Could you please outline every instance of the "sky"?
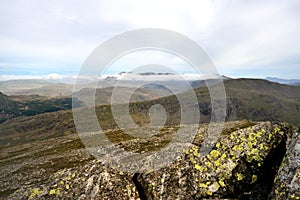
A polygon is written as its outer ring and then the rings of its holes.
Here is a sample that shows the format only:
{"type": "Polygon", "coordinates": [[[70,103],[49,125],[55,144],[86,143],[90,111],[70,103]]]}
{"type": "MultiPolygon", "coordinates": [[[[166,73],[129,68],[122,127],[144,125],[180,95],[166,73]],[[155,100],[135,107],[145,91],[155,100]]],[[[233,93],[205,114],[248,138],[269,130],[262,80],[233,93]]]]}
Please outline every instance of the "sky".
{"type": "MultiPolygon", "coordinates": [[[[231,0],[191,0],[187,1],[177,0],[153,0],[149,1],[137,0],[89,0],[85,1],[73,0],[12,0],[1,2],[0,15],[0,78],[11,78],[54,75],[76,75],[87,58],[95,48],[114,36],[130,30],[145,28],[159,28],[171,30],[185,35],[196,42],[204,49],[214,63],[219,74],[235,77],[253,77],[262,78],[270,76],[284,78],[300,78],[300,36],[300,0],[250,0],[235,1],[231,0]]],[[[181,60],[161,52],[140,52],[126,59],[120,60],[110,72],[127,71],[139,60],[160,64],[165,62],[181,73],[190,73],[189,66],[181,60]]]]}

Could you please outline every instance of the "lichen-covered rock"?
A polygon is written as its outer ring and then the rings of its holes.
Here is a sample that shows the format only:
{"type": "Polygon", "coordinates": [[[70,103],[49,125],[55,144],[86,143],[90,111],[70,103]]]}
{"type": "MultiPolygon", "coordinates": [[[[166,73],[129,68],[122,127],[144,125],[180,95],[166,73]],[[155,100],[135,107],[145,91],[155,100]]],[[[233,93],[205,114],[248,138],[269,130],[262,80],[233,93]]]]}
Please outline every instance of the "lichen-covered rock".
{"type": "MultiPolygon", "coordinates": [[[[184,151],[173,163],[162,169],[139,174],[133,174],[111,168],[95,160],[81,166],[60,170],[54,174],[48,181],[24,186],[9,197],[11,199],[154,199],[265,199],[269,197],[273,199],[286,199],[281,197],[292,198],[292,194],[297,199],[299,192],[299,138],[294,127],[284,124],[273,124],[269,122],[251,123],[245,121],[227,123],[223,132],[212,150],[206,155],[200,155],[201,142],[208,128],[200,128],[193,145],[184,151]],[[286,152],[286,144],[288,149],[285,161],[281,164],[283,158],[286,152]],[[271,194],[274,178],[277,171],[277,178],[271,194]],[[283,196],[278,196],[281,192],[285,192],[283,196]],[[285,184],[282,188],[279,184],[285,184]],[[280,163],[282,167],[278,170],[280,163]]],[[[132,145],[136,146],[138,140],[128,141],[121,144],[126,149],[137,151],[132,145]]],[[[154,141],[163,142],[164,138],[156,139],[154,141]]],[[[165,139],[169,140],[169,136],[164,134],[165,139]]],[[[138,148],[145,150],[144,146],[138,148]]]]}
{"type": "MultiPolygon", "coordinates": [[[[186,155],[181,158],[171,166],[164,169],[147,174],[142,174],[137,178],[143,189],[143,195],[148,199],[192,199],[215,198],[240,198],[245,197],[255,199],[265,199],[268,195],[267,191],[273,186],[270,183],[268,188],[261,187],[262,191],[257,191],[256,186],[263,183],[264,175],[266,173],[274,174],[274,169],[270,168],[270,162],[274,162],[272,167],[276,167],[276,159],[279,166],[280,162],[280,151],[284,152],[284,148],[288,130],[284,125],[267,123],[260,123],[254,126],[239,130],[226,135],[221,136],[220,140],[216,143],[215,147],[207,156],[203,157],[199,154],[199,147],[195,146],[185,152],[186,155]]],[[[272,183],[272,179],[268,181],[272,183]]]]}
{"type": "Polygon", "coordinates": [[[300,136],[299,132],[294,132],[289,138],[287,142],[287,152],[282,163],[281,164],[279,169],[274,180],[274,185],[272,191],[270,195],[270,199],[300,199],[300,136]]]}
{"type": "Polygon", "coordinates": [[[9,197],[12,199],[140,199],[134,184],[131,180],[133,176],[107,167],[99,162],[95,160],[83,167],[78,167],[59,171],[53,175],[49,181],[41,185],[36,185],[32,187],[25,187],[19,190],[9,197]]]}

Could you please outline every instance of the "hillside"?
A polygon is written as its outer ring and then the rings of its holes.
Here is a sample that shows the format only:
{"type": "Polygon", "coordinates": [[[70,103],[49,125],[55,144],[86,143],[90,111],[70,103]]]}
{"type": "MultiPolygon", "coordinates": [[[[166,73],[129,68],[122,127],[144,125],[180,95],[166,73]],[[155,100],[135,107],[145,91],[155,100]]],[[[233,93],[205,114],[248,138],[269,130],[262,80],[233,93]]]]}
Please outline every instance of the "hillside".
{"type": "MultiPolygon", "coordinates": [[[[284,121],[300,127],[300,87],[283,85],[262,80],[250,79],[232,79],[224,82],[227,94],[227,121],[232,121],[246,119],[254,121],[268,121],[279,122],[284,121]]],[[[15,118],[0,125],[0,144],[4,145],[13,144],[25,143],[26,141],[37,140],[65,135],[76,132],[74,127],[73,116],[71,110],[67,110],[28,117],[15,118]],[[25,133],[28,137],[22,137],[25,133]]],[[[148,113],[150,106],[156,104],[162,104],[168,112],[167,125],[174,125],[179,124],[180,118],[180,108],[176,96],[169,96],[149,101],[130,103],[130,109],[131,117],[136,123],[142,126],[148,124],[150,120],[148,113]]],[[[211,115],[211,108],[209,94],[207,88],[202,87],[195,89],[199,101],[199,105],[189,105],[191,109],[200,109],[201,119],[201,123],[210,121],[211,115]]],[[[102,128],[109,129],[117,127],[111,113],[110,106],[103,105],[97,107],[96,111],[102,128]]],[[[187,103],[189,97],[183,93],[184,98],[187,98],[187,103]]]]}
{"type": "Polygon", "coordinates": [[[300,86],[292,86],[284,85],[263,80],[255,79],[238,79],[236,80],[229,80],[224,82],[225,86],[227,95],[228,103],[228,117],[234,119],[241,119],[246,118],[252,120],[268,120],[276,122],[285,121],[295,125],[300,126],[300,86]]]}
{"type": "MultiPolygon", "coordinates": [[[[3,181],[0,185],[0,198],[25,199],[29,197],[34,198],[92,198],[128,198],[127,194],[134,199],[157,199],[175,194],[183,197],[189,195],[193,198],[223,197],[229,199],[235,198],[242,199],[265,199],[269,196],[275,199],[286,198],[290,195],[299,195],[295,192],[300,188],[298,181],[290,184],[299,171],[298,159],[294,154],[299,145],[299,129],[286,124],[276,124],[268,122],[258,122],[270,120],[274,122],[285,121],[300,127],[299,117],[300,93],[299,87],[283,85],[262,80],[254,79],[232,79],[224,82],[227,94],[227,121],[233,122],[227,122],[219,140],[221,145],[217,145],[215,149],[222,147],[217,154],[229,157],[236,154],[235,160],[217,158],[213,161],[207,157],[199,159],[195,157],[195,151],[200,147],[207,128],[207,123],[212,115],[208,89],[204,87],[195,88],[195,91],[199,101],[199,105],[188,105],[190,109],[199,108],[201,113],[201,123],[198,135],[193,142],[195,146],[190,150],[191,154],[182,155],[182,161],[175,163],[167,168],[162,172],[153,172],[146,174],[130,174],[106,167],[95,160],[85,149],[76,132],[71,110],[51,112],[29,116],[22,116],[10,119],[0,124],[0,173],[3,181]],[[113,183],[119,187],[100,189],[97,182],[92,182],[96,175],[102,173],[109,174],[109,178],[103,184],[113,183]],[[178,169],[184,169],[185,173],[182,180],[190,180],[181,182],[176,175],[178,169]],[[221,177],[215,170],[222,170],[235,175],[221,177]],[[211,170],[211,174],[202,170],[202,179],[197,178],[200,169],[211,170]],[[155,186],[164,183],[164,193],[159,192],[161,187],[155,186]],[[216,165],[236,167],[222,169],[216,165]],[[294,159],[296,164],[288,163],[287,159],[294,159]],[[235,121],[239,119],[249,119],[253,121],[235,121]],[[276,175],[277,184],[273,186],[273,180],[276,175]],[[182,183],[182,187],[176,187],[175,183],[182,183]],[[250,138],[249,142],[243,143],[246,138],[250,138]],[[154,187],[148,188],[149,182],[154,187]],[[210,160],[212,164],[208,164],[206,160],[210,160]],[[285,184],[284,188],[277,185],[285,184]],[[105,193],[106,189],[113,192],[105,193]],[[174,194],[172,188],[177,188],[174,194]],[[229,145],[228,149],[222,148],[229,145]],[[195,164],[196,161],[203,164],[195,164]]],[[[134,102],[130,104],[130,113],[133,120],[138,124],[143,126],[149,123],[148,109],[155,104],[162,104],[168,113],[166,126],[162,129],[160,134],[147,139],[136,138],[119,130],[113,119],[110,106],[106,105],[97,106],[96,110],[99,121],[107,136],[113,143],[131,151],[142,152],[160,149],[169,142],[180,121],[180,108],[176,96],[171,96],[140,102],[134,102]]],[[[43,105],[43,102],[52,101],[51,105],[57,104],[53,99],[37,96],[8,96],[1,94],[2,109],[15,108],[24,108],[25,103],[29,105],[43,105]]],[[[188,102],[190,97],[184,93],[181,94],[188,102]]],[[[19,113],[22,109],[14,111],[19,113]]]]}
{"type": "MultiPolygon", "coordinates": [[[[267,120],[275,122],[285,121],[297,126],[300,126],[300,86],[289,86],[258,79],[231,79],[229,80],[225,80],[224,83],[226,94],[227,113],[226,114],[227,120],[239,120],[246,119],[256,121],[265,121],[267,120]]],[[[175,96],[169,96],[147,102],[142,102],[138,104],[132,104],[131,109],[132,113],[136,113],[139,109],[142,112],[149,109],[151,105],[158,104],[162,104],[169,113],[169,123],[178,123],[180,116],[180,106],[175,96]]],[[[200,109],[201,119],[200,117],[201,122],[209,122],[212,115],[211,101],[207,87],[200,87],[195,89],[194,89],[198,99],[199,103],[198,105],[187,105],[191,109],[200,109]]],[[[185,100],[185,102],[190,102],[190,97],[185,93],[180,94],[185,100]]],[[[142,123],[142,118],[140,117],[139,121],[142,123]]],[[[213,85],[210,87],[217,87],[217,85],[213,85]]]]}
{"type": "MultiPolygon", "coordinates": [[[[13,118],[21,116],[31,116],[43,113],[49,112],[53,112],[61,110],[68,110],[72,108],[72,98],[49,98],[36,95],[26,95],[12,96],[8,96],[0,92],[0,123],[13,118]]],[[[79,101],[76,104],[75,100],[75,107],[76,105],[80,106],[81,105],[79,101]]]]}
{"type": "Polygon", "coordinates": [[[300,86],[300,79],[284,79],[273,77],[266,77],[266,80],[273,82],[275,82],[283,84],[291,85],[296,86],[300,86]]]}
{"type": "MultiPolygon", "coordinates": [[[[97,88],[96,90],[95,99],[96,97],[95,104],[98,105],[107,105],[111,103],[111,100],[113,92],[117,89],[119,95],[117,100],[122,101],[124,98],[125,94],[132,92],[133,94],[130,99],[130,102],[140,102],[152,100],[162,97],[168,96],[173,94],[172,92],[165,88],[161,86],[153,84],[148,84],[144,86],[139,88],[131,87],[124,87],[120,86],[116,87],[111,87],[97,88]]],[[[91,102],[89,102],[89,96],[93,95],[94,89],[88,88],[84,88],[79,91],[75,93],[76,97],[81,97],[79,98],[83,103],[84,101],[87,105],[91,105],[91,102]]]]}

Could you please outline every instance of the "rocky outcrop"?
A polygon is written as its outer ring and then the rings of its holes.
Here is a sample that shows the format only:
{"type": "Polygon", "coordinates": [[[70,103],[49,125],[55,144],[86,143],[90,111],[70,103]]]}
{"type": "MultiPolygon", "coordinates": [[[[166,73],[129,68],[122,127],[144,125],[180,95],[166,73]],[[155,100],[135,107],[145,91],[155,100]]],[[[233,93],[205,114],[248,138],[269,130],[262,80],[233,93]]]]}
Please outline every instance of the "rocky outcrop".
{"type": "Polygon", "coordinates": [[[289,138],[287,142],[287,153],[286,153],[274,180],[274,185],[272,191],[270,195],[270,199],[300,199],[300,134],[296,132],[296,133],[293,134],[289,136],[289,138]]]}
{"type": "Polygon", "coordinates": [[[144,195],[149,199],[180,199],[227,198],[236,198],[265,199],[272,186],[272,175],[274,176],[277,168],[285,151],[286,132],[291,130],[283,130],[283,125],[272,125],[268,123],[260,123],[254,126],[239,130],[226,135],[221,136],[220,140],[216,143],[215,147],[207,156],[203,157],[199,154],[199,147],[195,146],[185,152],[186,155],[178,162],[160,171],[153,172],[148,174],[141,174],[138,179],[142,186],[144,195]]]}
{"type": "MultiPolygon", "coordinates": [[[[94,160],[82,166],[60,170],[54,174],[48,181],[31,185],[21,188],[11,195],[9,199],[135,199],[258,199],[278,199],[299,198],[299,151],[299,135],[297,129],[287,124],[273,124],[269,122],[262,122],[254,125],[248,122],[241,122],[228,124],[212,150],[206,155],[200,155],[201,139],[206,132],[199,131],[193,145],[182,153],[174,163],[160,170],[152,171],[140,174],[132,174],[105,166],[99,161],[94,160]]],[[[124,146],[133,144],[127,141],[122,144],[124,146]]]]}
{"type": "Polygon", "coordinates": [[[139,199],[138,193],[130,175],[117,170],[111,169],[95,160],[83,167],[78,167],[71,169],[62,170],[54,174],[49,181],[45,184],[33,187],[27,187],[17,191],[15,194],[11,195],[11,199],[84,199],[139,199]]]}

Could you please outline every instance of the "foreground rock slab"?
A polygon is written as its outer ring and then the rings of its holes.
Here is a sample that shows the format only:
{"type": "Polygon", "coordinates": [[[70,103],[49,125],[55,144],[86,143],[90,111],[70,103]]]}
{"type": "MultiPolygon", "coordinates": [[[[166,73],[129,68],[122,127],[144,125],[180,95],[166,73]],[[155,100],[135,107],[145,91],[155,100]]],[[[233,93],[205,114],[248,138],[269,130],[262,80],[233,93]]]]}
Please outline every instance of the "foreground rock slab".
{"type": "MultiPolygon", "coordinates": [[[[300,146],[298,129],[285,123],[275,124],[268,122],[253,123],[243,122],[230,124],[220,137],[208,155],[200,155],[201,139],[206,134],[205,129],[200,129],[193,145],[182,153],[175,162],[162,169],[139,174],[131,174],[106,166],[99,161],[93,160],[82,166],[63,169],[53,174],[48,181],[29,185],[21,188],[11,195],[9,199],[154,199],[269,199],[299,199],[300,176],[299,171],[299,158],[300,146]]],[[[130,147],[133,143],[128,141],[121,144],[126,149],[135,149],[130,147]]]]}

